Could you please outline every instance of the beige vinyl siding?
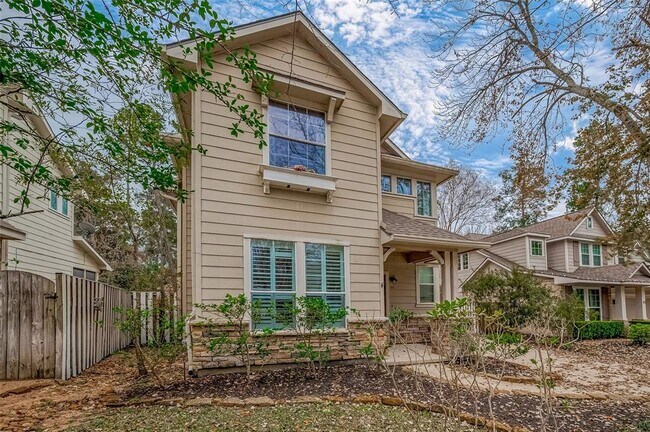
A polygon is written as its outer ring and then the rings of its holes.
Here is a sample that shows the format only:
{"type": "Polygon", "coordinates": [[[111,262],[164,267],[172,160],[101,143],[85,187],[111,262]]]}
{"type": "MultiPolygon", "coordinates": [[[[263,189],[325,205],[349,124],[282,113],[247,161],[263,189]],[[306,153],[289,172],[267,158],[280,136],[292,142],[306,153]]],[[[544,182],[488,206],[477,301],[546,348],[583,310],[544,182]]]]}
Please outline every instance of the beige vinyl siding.
{"type": "MultiPolygon", "coordinates": [[[[181,221],[184,240],[182,244],[183,249],[181,253],[182,265],[183,273],[182,278],[183,284],[182,288],[184,299],[184,313],[191,312],[193,303],[192,294],[192,273],[191,250],[191,205],[194,198],[194,194],[190,192],[189,196],[182,205],[182,210],[181,221]]],[[[192,190],[191,179],[191,166],[187,165],[184,169],[183,185],[184,189],[190,191],[192,190]]]]}
{"type": "MultiPolygon", "coordinates": [[[[393,252],[384,264],[384,271],[397,278],[396,284],[389,284],[390,309],[402,308],[417,313],[424,313],[432,308],[432,305],[417,305],[418,296],[417,287],[417,266],[407,262],[404,254],[397,252],[393,252]]],[[[439,294],[441,287],[441,279],[440,266],[436,265],[434,269],[434,280],[439,294]]]]}
{"type": "Polygon", "coordinates": [[[547,259],[548,267],[555,270],[562,271],[567,271],[567,259],[565,259],[567,253],[571,255],[568,259],[568,263],[572,263],[572,249],[569,244],[568,246],[566,240],[547,243],[547,259]]]}
{"type": "Polygon", "coordinates": [[[528,254],[528,244],[526,236],[517,238],[492,245],[489,250],[494,253],[513,262],[525,267],[527,264],[526,254],[528,254]]]}
{"type": "Polygon", "coordinates": [[[382,193],[382,205],[385,209],[410,217],[414,217],[415,211],[415,198],[413,197],[402,196],[394,194],[382,193]]]}
{"type": "MultiPolygon", "coordinates": [[[[27,210],[42,210],[42,212],[11,218],[11,224],[26,233],[26,240],[20,241],[7,241],[7,262],[3,263],[2,270],[7,269],[32,272],[53,280],[57,272],[72,274],[73,267],[94,271],[99,275],[98,264],[77,245],[73,241],[73,225],[74,205],[69,202],[68,217],[49,209],[49,191],[42,186],[35,184],[30,187],[31,203],[27,210]]],[[[8,209],[3,209],[3,213],[10,211],[16,213],[20,211],[20,203],[13,203],[14,198],[19,196],[24,187],[16,182],[16,171],[9,168],[9,190],[8,209]]],[[[33,162],[37,162],[39,156],[33,149],[15,148],[33,162]]],[[[55,173],[61,174],[48,158],[46,162],[55,173]]]]}
{"type": "MultiPolygon", "coordinates": [[[[266,234],[301,239],[326,239],[350,242],[351,306],[369,314],[381,315],[381,265],[379,232],[378,147],[376,108],[369,103],[300,37],[296,37],[295,58],[293,64],[293,75],[320,84],[345,90],[346,98],[331,124],[331,156],[332,176],[338,178],[333,202],[328,204],[324,196],[273,188],[268,196],[263,193],[259,171],[264,156],[251,132],[233,138],[228,129],[236,118],[211,96],[204,94],[200,103],[201,143],[207,150],[207,155],[201,157],[201,224],[199,233],[201,248],[201,294],[203,302],[215,302],[224,298],[227,293],[240,294],[244,287],[244,235],[266,234]]],[[[292,37],[286,37],[251,46],[260,67],[277,69],[288,75],[292,37]]],[[[232,80],[252,108],[261,109],[260,96],[238,78],[232,80]]],[[[215,59],[218,66],[213,78],[225,81],[229,73],[236,78],[240,74],[220,57],[215,59]]],[[[292,98],[292,103],[322,110],[326,108],[308,101],[292,98]]]]}
{"type": "Polygon", "coordinates": [[[606,231],[600,224],[597,218],[593,216],[593,224],[592,228],[587,228],[587,218],[584,219],[573,234],[573,236],[578,237],[586,238],[593,237],[606,237],[607,235],[606,231]]]}
{"type": "Polygon", "coordinates": [[[528,268],[538,270],[547,270],[547,247],[544,238],[530,236],[527,239],[526,247],[527,245],[527,252],[529,256],[529,264],[528,268]],[[531,248],[531,241],[542,241],[542,256],[538,256],[532,255],[531,248]]]}

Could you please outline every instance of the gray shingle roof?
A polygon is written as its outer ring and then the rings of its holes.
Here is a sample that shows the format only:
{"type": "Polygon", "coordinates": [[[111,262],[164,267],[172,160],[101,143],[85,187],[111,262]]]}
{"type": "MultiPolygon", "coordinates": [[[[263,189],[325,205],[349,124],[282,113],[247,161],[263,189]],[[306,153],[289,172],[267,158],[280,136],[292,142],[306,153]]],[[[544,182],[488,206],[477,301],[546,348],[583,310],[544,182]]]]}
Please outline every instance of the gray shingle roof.
{"type": "Polygon", "coordinates": [[[431,223],[424,221],[412,218],[393,212],[389,210],[383,209],[383,221],[385,225],[385,231],[391,234],[395,235],[414,236],[429,239],[456,240],[469,241],[470,239],[460,235],[435,226],[431,223]]]}
{"type": "Polygon", "coordinates": [[[566,214],[542,221],[525,227],[517,228],[490,236],[484,239],[493,243],[505,240],[520,235],[529,233],[546,235],[550,236],[550,239],[568,236],[573,232],[592,209],[586,209],[566,214]]]}
{"type": "MultiPolygon", "coordinates": [[[[532,270],[534,274],[568,278],[587,281],[597,281],[617,283],[646,283],[650,286],[650,273],[642,262],[626,265],[622,264],[596,267],[579,267],[573,272],[563,272],[550,268],[547,270],[532,270]]],[[[482,250],[479,252],[493,261],[509,269],[518,268],[523,269],[525,268],[507,259],[486,250],[482,250]]]]}

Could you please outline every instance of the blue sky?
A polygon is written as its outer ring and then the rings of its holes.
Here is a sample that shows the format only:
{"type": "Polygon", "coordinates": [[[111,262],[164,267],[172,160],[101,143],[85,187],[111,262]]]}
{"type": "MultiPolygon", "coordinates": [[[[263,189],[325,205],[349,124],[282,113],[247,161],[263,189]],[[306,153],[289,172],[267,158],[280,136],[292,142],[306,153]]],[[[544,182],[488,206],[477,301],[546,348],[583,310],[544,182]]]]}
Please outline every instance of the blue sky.
{"type": "MultiPolygon", "coordinates": [[[[496,181],[498,173],[510,164],[507,145],[507,130],[490,142],[471,148],[464,146],[452,145],[434,139],[436,124],[441,120],[437,115],[437,101],[451,90],[443,88],[434,88],[431,84],[431,73],[437,62],[431,56],[433,48],[429,42],[433,28],[430,21],[437,16],[420,0],[404,0],[396,2],[399,14],[399,18],[386,0],[299,0],[300,9],[323,30],[328,37],[408,115],[407,119],[393,135],[393,139],[413,158],[420,161],[445,165],[450,159],[479,170],[496,181]]],[[[230,1],[214,0],[215,7],[220,14],[238,24],[244,23],[293,11],[296,3],[286,0],[272,0],[230,1]]],[[[560,168],[566,165],[566,159],[571,153],[573,139],[580,122],[574,122],[567,130],[552,157],[552,163],[560,168]]]]}

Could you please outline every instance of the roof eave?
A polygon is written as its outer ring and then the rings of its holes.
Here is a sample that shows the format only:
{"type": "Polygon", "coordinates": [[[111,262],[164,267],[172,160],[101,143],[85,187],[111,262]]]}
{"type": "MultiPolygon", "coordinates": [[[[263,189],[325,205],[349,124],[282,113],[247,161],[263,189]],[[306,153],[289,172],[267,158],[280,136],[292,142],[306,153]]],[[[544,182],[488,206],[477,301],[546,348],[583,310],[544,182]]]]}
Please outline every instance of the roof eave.
{"type": "Polygon", "coordinates": [[[398,234],[391,234],[391,241],[410,244],[426,245],[431,244],[456,247],[460,246],[468,250],[489,248],[491,243],[459,239],[450,239],[431,237],[414,236],[398,234]]]}
{"type": "Polygon", "coordinates": [[[99,265],[100,270],[113,271],[113,269],[110,265],[94,248],[84,237],[80,236],[73,236],[73,241],[78,244],[81,248],[93,258],[99,265]]]}

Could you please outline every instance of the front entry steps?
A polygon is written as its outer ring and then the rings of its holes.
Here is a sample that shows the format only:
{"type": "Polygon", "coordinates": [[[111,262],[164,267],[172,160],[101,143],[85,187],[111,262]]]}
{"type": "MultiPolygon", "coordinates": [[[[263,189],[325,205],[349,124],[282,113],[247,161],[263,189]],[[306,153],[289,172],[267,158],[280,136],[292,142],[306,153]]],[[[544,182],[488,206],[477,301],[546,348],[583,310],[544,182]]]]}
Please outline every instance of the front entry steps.
{"type": "Polygon", "coordinates": [[[385,363],[390,366],[396,366],[437,363],[443,361],[441,357],[437,354],[432,352],[431,347],[424,344],[397,344],[388,348],[385,359],[385,363]]]}

